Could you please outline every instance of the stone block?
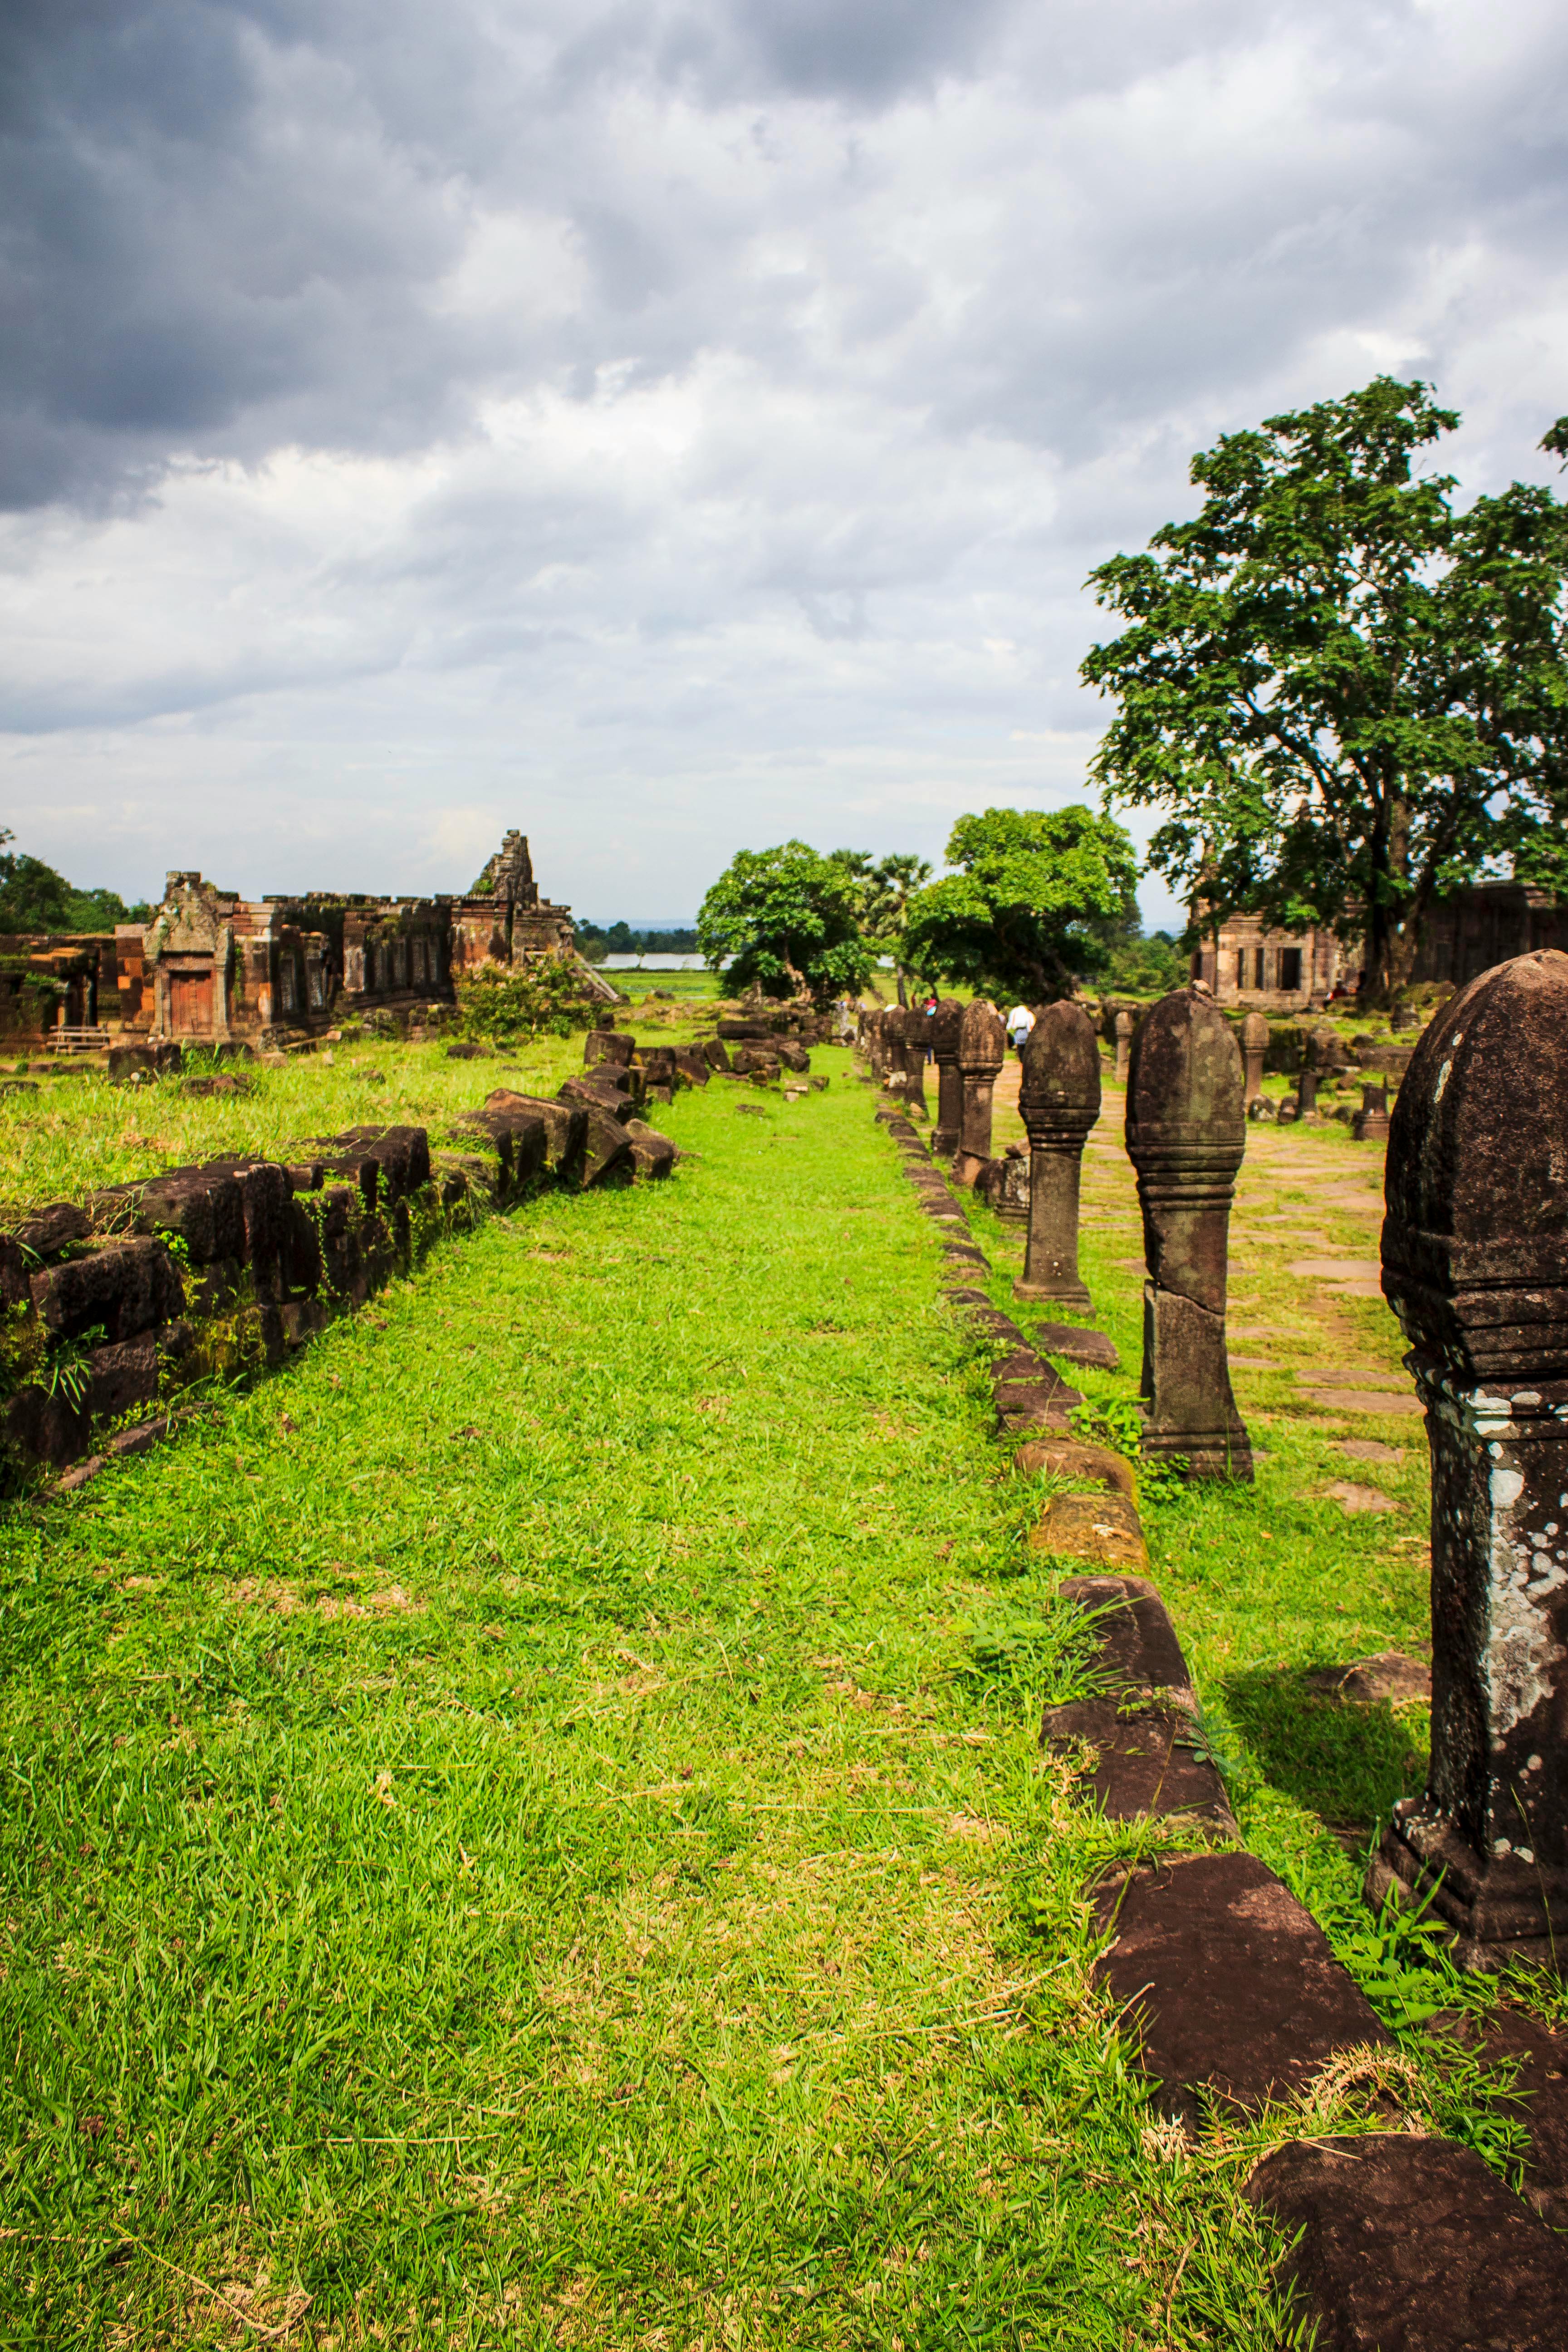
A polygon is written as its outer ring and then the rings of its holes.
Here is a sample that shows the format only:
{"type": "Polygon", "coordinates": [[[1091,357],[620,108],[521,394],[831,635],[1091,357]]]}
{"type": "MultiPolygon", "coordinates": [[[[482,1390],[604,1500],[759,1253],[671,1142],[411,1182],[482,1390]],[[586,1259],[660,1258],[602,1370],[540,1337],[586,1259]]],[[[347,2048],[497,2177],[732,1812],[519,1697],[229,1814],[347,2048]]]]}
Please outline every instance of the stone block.
{"type": "Polygon", "coordinates": [[[629,1064],[636,1050],[636,1038],[628,1033],[597,1030],[589,1033],[584,1042],[584,1061],[588,1067],[605,1063],[625,1066],[629,1064]]]}
{"type": "Polygon", "coordinates": [[[287,1346],[297,1349],[326,1328],[333,1318],[325,1304],[317,1298],[307,1298],[285,1303],[279,1310],[281,1328],[287,1346]]]}
{"type": "Polygon", "coordinates": [[[1558,2352],[1568,2340],[1568,2258],[1561,2242],[1470,2148],[1424,2137],[1329,2135],[1278,2147],[1256,2166],[1243,2191],[1294,2243],[1280,2267],[1306,2311],[1320,2320],[1319,2352],[1558,2352]]]}
{"type": "Polygon", "coordinates": [[[505,1112],[522,1112],[542,1119],[547,1134],[546,1170],[561,1182],[580,1183],[587,1130],[587,1110],[581,1105],[529,1096],[508,1089],[495,1089],[487,1098],[485,1109],[505,1112]]]}
{"type": "Polygon", "coordinates": [[[1048,1322],[1037,1327],[1036,1343],[1046,1354],[1087,1367],[1110,1370],[1120,1369],[1120,1356],[1112,1340],[1100,1331],[1048,1322]]]}
{"type": "MultiPolygon", "coordinates": [[[[289,1170],[279,1163],[261,1160],[228,1159],[208,1163],[208,1172],[222,1173],[235,1181],[240,1194],[244,1233],[242,1256],[258,1293],[269,1297],[279,1288],[289,1238],[290,1198],[293,1187],[289,1170]]],[[[321,1182],[318,1162],[311,1171],[316,1183],[300,1189],[315,1189],[321,1182]]]]}
{"type": "Polygon", "coordinates": [[[1047,1710],[1041,1744],[1059,1751],[1085,1743],[1095,1752],[1079,1785],[1107,1820],[1187,1817],[1228,1838],[1238,1834],[1224,1785],[1214,1764],[1204,1752],[1194,1716],[1179,1705],[1156,1703],[1127,1710],[1108,1698],[1097,1697],[1047,1710]]]}
{"type": "Polygon", "coordinates": [[[44,1389],[31,1384],[17,1391],[4,1406],[4,1423],[8,1444],[24,1457],[58,1466],[72,1462],[84,1452],[90,1432],[90,1415],[84,1405],[60,1391],[51,1395],[44,1389]]]}
{"type": "Polygon", "coordinates": [[[1145,2071],[1159,2080],[1155,2106],[1196,2126],[1205,2093],[1248,2111],[1302,2094],[1332,2057],[1351,2048],[1394,2046],[1369,2003],[1337,1960],[1317,1924],[1262,1862],[1244,1852],[1158,1858],[1105,1883],[1096,1895],[1096,1919],[1114,1938],[1095,1970],[1096,1977],[1137,2027],[1145,2071]]]}
{"type": "Polygon", "coordinates": [[[1094,1494],[1061,1494],[1051,1498],[1027,1539],[1029,1549],[1056,1558],[1085,1559],[1141,1573],[1148,1566],[1148,1555],[1137,1510],[1131,1499],[1122,1494],[1101,1492],[1094,1494]]]}
{"type": "Polygon", "coordinates": [[[26,1254],[47,1263],[72,1244],[90,1238],[93,1229],[89,1217],[79,1204],[61,1202],[33,1210],[11,1228],[9,1237],[26,1254]]]}
{"type": "Polygon", "coordinates": [[[320,1139],[328,1147],[349,1158],[363,1154],[375,1160],[379,1173],[376,1195],[367,1205],[388,1204],[409,1197],[430,1181],[431,1169],[428,1131],[416,1126],[352,1127],[334,1138],[320,1139]]]}
{"type": "Polygon", "coordinates": [[[591,1078],[568,1078],[558,1090],[557,1099],[580,1106],[590,1112],[612,1118],[623,1124],[637,1114],[637,1102],[627,1088],[615,1084],[611,1078],[596,1071],[591,1078]]]}
{"type": "Polygon", "coordinates": [[[486,1137],[495,1150],[499,1165],[498,1198],[509,1201],[517,1197],[528,1183],[546,1172],[551,1138],[545,1120],[533,1112],[513,1108],[486,1108],[463,1116],[453,1123],[456,1130],[467,1135],[486,1137]]]}
{"type": "Polygon", "coordinates": [[[174,1233],[182,1238],[193,1265],[205,1265],[218,1260],[241,1260],[245,1253],[244,1207],[240,1188],[234,1179],[216,1170],[187,1168],[173,1170],[141,1185],[133,1204],[134,1228],[142,1234],[174,1233]]]}
{"type": "Polygon", "coordinates": [[[703,1040],[700,1049],[710,1071],[728,1072],[731,1066],[729,1050],[720,1037],[703,1040]]]}
{"type": "Polygon", "coordinates": [[[1029,1441],[1017,1448],[1013,1457],[1013,1467],[1019,1475],[1041,1475],[1093,1481],[1095,1485],[1135,1499],[1135,1483],[1132,1466],[1126,1459],[1110,1450],[1067,1437],[1049,1437],[1029,1441]]]}
{"type": "Polygon", "coordinates": [[[33,1276],[30,1286],[35,1307],[52,1339],[69,1339],[100,1325],[110,1343],[129,1339],[168,1320],[184,1310],[184,1291],[178,1270],[164,1246],[154,1239],[138,1238],[101,1243],[83,1255],[61,1262],[33,1276]]]}
{"type": "Polygon", "coordinates": [[[637,1164],[631,1140],[623,1123],[595,1106],[587,1110],[581,1181],[584,1188],[603,1188],[634,1181],[637,1164]]]}
{"type": "Polygon", "coordinates": [[[139,1404],[153,1402],[158,1397],[163,1364],[157,1336],[146,1332],[138,1338],[95,1349],[88,1360],[89,1379],[84,1401],[89,1413],[96,1420],[112,1420],[139,1404]]]}
{"type": "Polygon", "coordinates": [[[670,1139],[640,1119],[632,1119],[624,1131],[630,1142],[638,1177],[647,1180],[664,1179],[671,1173],[679,1156],[677,1147],[670,1139]]]}

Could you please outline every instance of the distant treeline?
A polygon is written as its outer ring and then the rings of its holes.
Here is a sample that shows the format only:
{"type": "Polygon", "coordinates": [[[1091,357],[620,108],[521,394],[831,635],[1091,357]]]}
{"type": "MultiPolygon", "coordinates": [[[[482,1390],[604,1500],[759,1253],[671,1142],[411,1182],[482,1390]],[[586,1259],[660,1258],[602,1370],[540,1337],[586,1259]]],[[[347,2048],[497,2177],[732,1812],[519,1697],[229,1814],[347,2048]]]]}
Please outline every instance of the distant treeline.
{"type": "Polygon", "coordinates": [[[689,953],[697,951],[698,943],[695,927],[661,930],[634,930],[623,919],[605,928],[585,920],[575,923],[577,948],[590,961],[597,961],[609,954],[645,953],[689,953]]]}
{"type": "Polygon", "coordinates": [[[87,889],[75,887],[40,859],[5,848],[14,836],[0,827],[0,934],[77,934],[112,930],[116,923],[150,921],[153,910],[145,903],[129,907],[115,892],[103,888],[87,889]]]}

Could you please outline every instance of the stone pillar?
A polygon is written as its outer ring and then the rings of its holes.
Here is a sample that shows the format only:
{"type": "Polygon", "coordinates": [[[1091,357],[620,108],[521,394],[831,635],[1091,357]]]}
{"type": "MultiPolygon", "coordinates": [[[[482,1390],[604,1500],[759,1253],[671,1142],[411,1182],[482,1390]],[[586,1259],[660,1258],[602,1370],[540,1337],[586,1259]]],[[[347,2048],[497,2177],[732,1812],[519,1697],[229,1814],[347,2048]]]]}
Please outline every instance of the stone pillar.
{"type": "Polygon", "coordinates": [[[1245,1066],[1245,1101],[1249,1105],[1261,1095],[1264,1064],[1269,1042],[1268,1024],[1261,1013],[1252,1012],[1247,1014],[1242,1024],[1241,1037],[1245,1066]]]}
{"type": "Polygon", "coordinates": [[[1115,1076],[1119,1084],[1125,1085],[1127,1078],[1131,1049],[1135,1026],[1131,1013],[1124,1009],[1118,1012],[1115,1018],[1115,1044],[1116,1047],[1115,1076]]]}
{"type": "Polygon", "coordinates": [[[1298,1112],[1300,1117],[1316,1108],[1319,1072],[1304,1068],[1299,1075],[1297,1085],[1298,1112]]]}
{"type": "Polygon", "coordinates": [[[1023,1278],[1014,1284],[1014,1297],[1023,1300],[1054,1300],[1086,1312],[1092,1303],[1079,1275],[1078,1257],[1080,1163],[1086,1139],[1100,1117],[1101,1095],[1099,1040],[1088,1013],[1076,1003],[1063,1000],[1041,1011],[1023,1050],[1019,1108],[1030,1142],[1029,1216],[1023,1278]]]}
{"type": "Polygon", "coordinates": [[[1568,954],[1543,950],[1484,972],[1447,1005],[1418,1042],[1392,1116],[1383,1244],[1383,1286],[1412,1346],[1406,1359],[1426,1408],[1432,1464],[1432,1745],[1426,1794],[1398,1803],[1367,1880],[1373,1901],[1397,1882],[1455,1931],[1461,1965],[1499,1969],[1514,1959],[1568,1969],[1568,1240],[1563,1226],[1568,1171],[1568,954]]]}
{"type": "Polygon", "coordinates": [[[963,1083],[959,1063],[960,1037],[964,1007],[956,1000],[940,1000],[930,1027],[931,1045],[938,1073],[938,1120],[931,1138],[931,1150],[937,1155],[947,1159],[958,1151],[962,1138],[963,1083]]]}
{"type": "Polygon", "coordinates": [[[959,1063],[963,1082],[962,1133],[953,1173],[957,1181],[971,1186],[991,1154],[993,1090],[1005,1057],[1006,1031],[998,1013],[982,999],[964,1006],[960,1025],[959,1063]]]}
{"type": "Polygon", "coordinates": [[[891,1011],[888,1017],[894,1029],[897,1058],[904,1075],[904,1099],[908,1117],[929,1120],[930,1113],[924,1089],[926,1020],[919,1012],[908,1009],[891,1011]]]}
{"type": "Polygon", "coordinates": [[[1151,1454],[1185,1456],[1192,1476],[1253,1477],[1250,1444],[1230,1389],[1226,1335],[1228,1217],[1247,1132],[1241,1055],[1233,1032],[1201,982],[1164,997],[1144,1018],[1134,1044],[1128,1083],[1126,1141],[1136,1172],[1145,1237],[1144,1340],[1142,1391],[1149,1411],[1142,1448],[1151,1454]]]}
{"type": "Polygon", "coordinates": [[[1352,1120],[1352,1131],[1356,1140],[1382,1140],[1389,1137],[1390,1129],[1386,1087],[1381,1084],[1363,1086],[1363,1106],[1352,1120]]]}

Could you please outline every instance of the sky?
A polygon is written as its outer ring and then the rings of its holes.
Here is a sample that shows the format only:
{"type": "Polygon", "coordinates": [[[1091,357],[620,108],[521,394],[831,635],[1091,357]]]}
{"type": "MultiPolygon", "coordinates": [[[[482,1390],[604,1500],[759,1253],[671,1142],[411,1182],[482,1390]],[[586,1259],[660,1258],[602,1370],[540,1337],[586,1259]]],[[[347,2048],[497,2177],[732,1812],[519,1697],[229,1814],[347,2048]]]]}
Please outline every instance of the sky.
{"type": "MultiPolygon", "coordinates": [[[[1080,798],[1107,708],[1077,683],[1086,649],[1112,627],[1083,584],[1091,566],[1195,508],[1189,458],[1225,432],[1388,373],[1426,377],[1466,420],[1443,454],[1469,493],[1558,475],[1536,445],[1568,404],[1568,10],[1517,0],[6,0],[0,42],[0,823],[78,883],[158,896],[166,868],[196,868],[238,890],[464,888],[510,824],[528,832],[542,890],[595,919],[688,918],[734,851],[790,838],[940,859],[953,818],[988,804],[1052,807],[1080,798]]],[[[1155,882],[1142,895],[1151,924],[1174,913],[1155,882]]]]}

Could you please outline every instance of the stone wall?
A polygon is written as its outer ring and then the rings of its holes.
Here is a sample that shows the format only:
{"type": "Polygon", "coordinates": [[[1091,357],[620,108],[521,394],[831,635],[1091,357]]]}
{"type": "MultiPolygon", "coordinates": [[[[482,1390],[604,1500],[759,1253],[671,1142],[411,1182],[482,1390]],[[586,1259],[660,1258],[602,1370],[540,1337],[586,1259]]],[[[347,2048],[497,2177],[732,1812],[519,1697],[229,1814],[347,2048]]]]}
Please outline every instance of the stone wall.
{"type": "Polygon", "coordinates": [[[180,1395],[204,1381],[269,1368],[418,1261],[436,1239],[468,1229],[547,1182],[578,1190],[668,1175],[677,1148],[637,1116],[642,1105],[631,1085],[575,1101],[572,1080],[554,1101],[497,1089],[437,1145],[420,1126],[358,1127],[303,1140],[278,1159],[230,1156],[35,1208],[0,1230],[0,1475],[14,1487],[41,1465],[61,1469],[77,1484],[110,1452],[135,1451],[168,1429],[180,1395]]]}

